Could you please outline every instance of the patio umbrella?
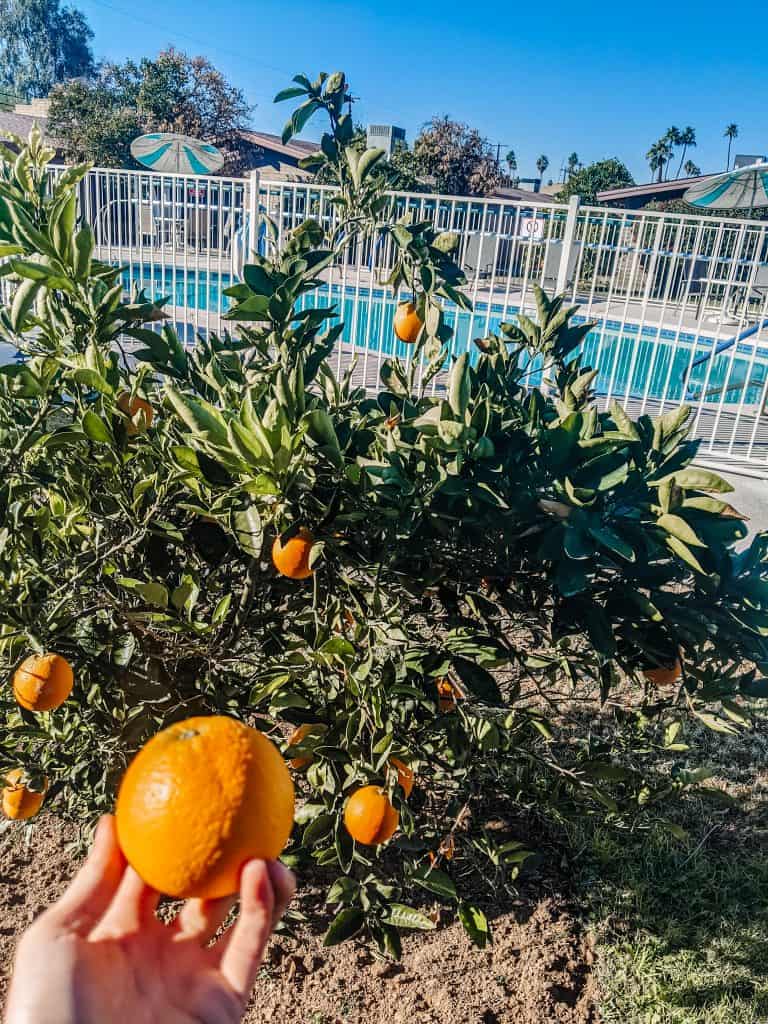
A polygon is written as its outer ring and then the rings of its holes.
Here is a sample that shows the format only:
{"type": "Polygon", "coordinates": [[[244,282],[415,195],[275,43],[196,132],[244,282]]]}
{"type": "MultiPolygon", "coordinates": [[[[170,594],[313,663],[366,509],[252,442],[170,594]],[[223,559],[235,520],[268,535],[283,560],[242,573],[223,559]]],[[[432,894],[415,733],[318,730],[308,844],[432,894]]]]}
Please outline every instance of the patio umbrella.
{"type": "Polygon", "coordinates": [[[223,167],[224,157],[217,147],[193,138],[174,133],[149,133],[139,137],[131,143],[130,150],[134,158],[144,166],[159,172],[204,175],[213,173],[223,167]]]}
{"type": "Polygon", "coordinates": [[[751,209],[768,206],[768,163],[757,163],[745,167],[708,178],[691,186],[684,194],[683,199],[694,207],[708,209],[751,209]]]}

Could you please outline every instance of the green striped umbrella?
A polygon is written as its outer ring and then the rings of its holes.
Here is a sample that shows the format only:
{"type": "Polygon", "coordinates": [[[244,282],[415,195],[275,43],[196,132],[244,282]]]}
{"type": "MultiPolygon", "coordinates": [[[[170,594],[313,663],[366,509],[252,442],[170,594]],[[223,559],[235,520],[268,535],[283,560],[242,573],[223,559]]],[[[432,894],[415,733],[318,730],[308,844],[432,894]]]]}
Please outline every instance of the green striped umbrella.
{"type": "Polygon", "coordinates": [[[702,209],[751,209],[768,206],[768,163],[757,163],[752,165],[708,178],[691,186],[682,197],[691,205],[702,209]]]}
{"type": "Polygon", "coordinates": [[[161,173],[177,173],[193,175],[206,175],[214,173],[223,166],[224,157],[217,147],[193,138],[173,133],[149,133],[139,137],[131,143],[130,151],[134,158],[144,166],[161,173]]]}

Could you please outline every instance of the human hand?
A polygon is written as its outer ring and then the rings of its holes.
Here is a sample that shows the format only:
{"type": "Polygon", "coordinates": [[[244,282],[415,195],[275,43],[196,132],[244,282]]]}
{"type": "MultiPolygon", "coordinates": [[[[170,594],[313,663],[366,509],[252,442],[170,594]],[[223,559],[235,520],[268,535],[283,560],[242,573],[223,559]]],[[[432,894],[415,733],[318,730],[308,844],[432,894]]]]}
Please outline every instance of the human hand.
{"type": "Polygon", "coordinates": [[[100,820],[91,854],[60,900],[42,915],[22,937],[17,950],[6,1012],[6,1024],[191,1024],[234,1024],[240,1022],[270,935],[294,893],[294,875],[276,861],[249,861],[242,871],[239,920],[213,948],[207,946],[234,903],[234,898],[211,901],[188,899],[174,922],[166,927],[154,916],[160,895],[146,885],[126,863],[118,847],[113,817],[106,816],[100,820]]]}

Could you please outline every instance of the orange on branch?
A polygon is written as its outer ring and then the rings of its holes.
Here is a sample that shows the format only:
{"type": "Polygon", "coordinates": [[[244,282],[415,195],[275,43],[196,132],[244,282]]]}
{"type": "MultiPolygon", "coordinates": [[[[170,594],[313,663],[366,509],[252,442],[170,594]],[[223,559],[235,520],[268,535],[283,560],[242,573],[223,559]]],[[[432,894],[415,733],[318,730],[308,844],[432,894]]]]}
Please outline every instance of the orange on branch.
{"type": "Polygon", "coordinates": [[[661,687],[676,684],[682,677],[682,664],[679,656],[671,665],[642,669],[646,680],[654,686],[661,687]]]}
{"type": "Polygon", "coordinates": [[[455,709],[458,700],[463,699],[464,695],[458,687],[447,677],[441,677],[436,682],[438,694],[438,701],[439,707],[442,712],[449,712],[455,709]]]}
{"type": "Polygon", "coordinates": [[[392,757],[389,762],[390,766],[396,769],[398,783],[403,790],[406,797],[409,797],[413,789],[415,778],[413,770],[408,765],[398,758],[392,757]]]}
{"type": "Polygon", "coordinates": [[[13,684],[15,698],[22,707],[30,711],[39,712],[54,710],[64,703],[72,691],[74,680],[73,670],[67,660],[58,654],[49,652],[41,655],[33,654],[25,659],[14,675],[13,684]]]}
{"type": "Polygon", "coordinates": [[[374,784],[357,789],[348,799],[344,814],[344,824],[351,837],[361,844],[370,845],[378,845],[387,841],[397,829],[399,822],[399,814],[388,798],[384,790],[374,784]]]}
{"type": "Polygon", "coordinates": [[[2,809],[6,817],[15,820],[26,820],[37,814],[43,802],[47,786],[47,780],[43,781],[42,788],[33,788],[30,784],[23,769],[17,768],[7,773],[5,777],[6,784],[2,792],[2,809]]]}
{"type": "Polygon", "coordinates": [[[287,842],[293,825],[294,789],[290,774],[277,747],[260,732],[226,716],[194,717],[170,726],[153,737],[133,759],[121,783],[116,805],[116,825],[119,844],[128,862],[147,884],[170,897],[214,899],[237,892],[241,868],[249,858],[277,859],[287,842]]]}
{"type": "MultiPolygon", "coordinates": [[[[288,739],[288,747],[298,746],[310,735],[325,731],[325,726],[318,724],[309,723],[300,725],[294,729],[288,739]]],[[[298,771],[304,769],[314,762],[314,757],[310,754],[301,754],[291,759],[290,763],[293,768],[298,771]]]]}
{"type": "Polygon", "coordinates": [[[125,425],[126,433],[132,437],[145,432],[151,427],[155,413],[149,402],[136,395],[131,396],[128,392],[124,392],[118,396],[117,403],[118,407],[128,419],[125,425]],[[133,421],[138,418],[138,422],[133,421]]]}
{"type": "Polygon", "coordinates": [[[399,340],[411,345],[417,341],[423,326],[423,322],[417,313],[416,306],[410,301],[398,303],[394,319],[394,331],[399,340]]]}
{"type": "Polygon", "coordinates": [[[297,533],[283,544],[279,536],[275,539],[272,549],[272,557],[273,565],[280,574],[292,579],[300,580],[308,578],[313,572],[309,565],[309,561],[315,538],[311,531],[302,526],[297,533]]]}

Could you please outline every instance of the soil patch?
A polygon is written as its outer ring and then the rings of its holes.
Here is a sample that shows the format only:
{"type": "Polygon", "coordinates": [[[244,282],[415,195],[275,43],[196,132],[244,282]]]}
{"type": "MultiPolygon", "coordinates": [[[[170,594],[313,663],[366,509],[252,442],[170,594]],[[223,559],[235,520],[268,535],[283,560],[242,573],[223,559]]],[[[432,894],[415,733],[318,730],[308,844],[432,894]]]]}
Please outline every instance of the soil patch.
{"type": "MultiPolygon", "coordinates": [[[[482,952],[471,946],[459,924],[405,937],[403,961],[396,964],[376,959],[368,947],[353,942],[325,950],[321,936],[305,925],[296,938],[283,935],[273,938],[245,1021],[251,1024],[267,1020],[274,1024],[418,1024],[441,1024],[452,1021],[468,1024],[597,1024],[591,943],[564,901],[549,895],[539,901],[519,899],[511,909],[494,916],[494,943],[482,952]]],[[[0,835],[0,1003],[3,999],[18,935],[62,892],[77,866],[76,859],[65,852],[76,836],[75,828],[45,813],[36,822],[27,842],[28,830],[13,826],[0,835]]]]}

